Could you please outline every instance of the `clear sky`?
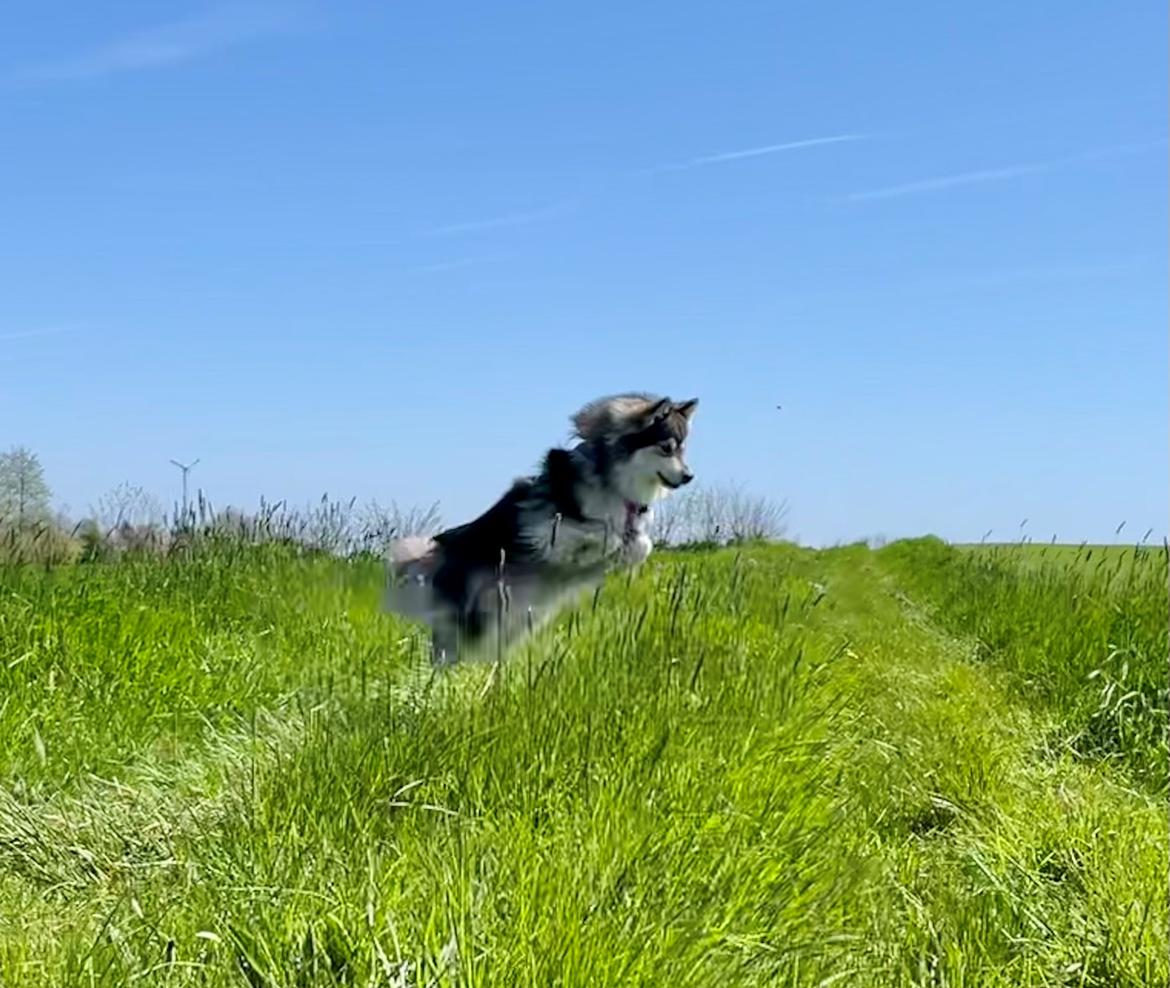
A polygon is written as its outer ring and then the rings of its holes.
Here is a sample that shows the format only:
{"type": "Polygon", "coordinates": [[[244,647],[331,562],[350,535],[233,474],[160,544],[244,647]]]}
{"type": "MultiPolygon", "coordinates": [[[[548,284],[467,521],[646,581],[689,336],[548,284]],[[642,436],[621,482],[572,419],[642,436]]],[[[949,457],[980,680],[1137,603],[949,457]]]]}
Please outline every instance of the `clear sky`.
{"type": "Polygon", "coordinates": [[[792,533],[809,543],[933,532],[952,539],[1015,538],[1024,518],[1034,539],[1097,540],[1167,530],[1167,11],[1165,2],[792,2],[193,3],[11,0],[0,36],[0,440],[38,451],[57,499],[79,514],[121,480],[145,485],[170,503],[180,480],[168,458],[203,458],[191,477],[219,504],[254,505],[261,494],[300,503],[323,493],[413,503],[440,500],[451,523],[478,512],[564,434],[569,412],[597,394],[633,388],[701,399],[689,455],[698,476],[790,500],[792,533]]]}

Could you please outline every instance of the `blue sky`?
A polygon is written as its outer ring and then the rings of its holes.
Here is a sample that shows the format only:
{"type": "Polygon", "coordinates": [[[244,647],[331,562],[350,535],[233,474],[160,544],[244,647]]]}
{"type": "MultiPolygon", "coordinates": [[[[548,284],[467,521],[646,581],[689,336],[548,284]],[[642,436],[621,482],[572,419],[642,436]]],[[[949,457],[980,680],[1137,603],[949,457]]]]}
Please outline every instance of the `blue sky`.
{"type": "Polygon", "coordinates": [[[0,446],[22,443],[39,452],[58,500],[79,514],[121,480],[142,484],[169,501],[179,492],[171,457],[203,459],[191,477],[219,504],[334,494],[415,503],[439,499],[450,522],[477,512],[564,434],[567,414],[596,394],[638,388],[701,399],[689,456],[701,480],[731,481],[790,502],[792,533],[811,543],[934,532],[952,539],[1017,536],[1023,518],[1034,539],[1095,540],[1167,530],[1167,11],[1164,3],[681,3],[193,3],[15,0],[0,34],[0,446]]]}

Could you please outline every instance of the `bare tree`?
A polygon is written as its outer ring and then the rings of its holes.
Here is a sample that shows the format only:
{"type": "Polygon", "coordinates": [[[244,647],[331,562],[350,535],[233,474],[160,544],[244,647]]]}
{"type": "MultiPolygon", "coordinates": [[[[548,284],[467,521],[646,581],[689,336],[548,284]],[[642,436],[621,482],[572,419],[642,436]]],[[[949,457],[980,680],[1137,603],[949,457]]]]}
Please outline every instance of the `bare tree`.
{"type": "Polygon", "coordinates": [[[441,518],[438,501],[424,508],[415,505],[402,510],[393,500],[388,507],[372,500],[362,509],[359,519],[358,530],[361,549],[379,554],[385,552],[394,538],[413,535],[432,535],[441,528],[441,518]]]}
{"type": "Polygon", "coordinates": [[[748,493],[741,485],[724,484],[709,488],[697,487],[677,494],[657,507],[652,537],[663,544],[676,545],[701,543],[725,544],[748,541],[778,539],[786,533],[787,502],[748,493]]]}
{"type": "Polygon", "coordinates": [[[160,500],[140,486],[123,482],[99,498],[96,506],[92,511],[94,517],[105,529],[112,529],[126,524],[134,527],[147,526],[159,526],[162,522],[164,513],[160,500]]]}
{"type": "Polygon", "coordinates": [[[718,514],[726,532],[726,541],[736,542],[777,539],[786,532],[787,501],[775,501],[765,496],[751,494],[738,485],[729,485],[715,490],[718,506],[718,514]]]}
{"type": "Polygon", "coordinates": [[[24,447],[17,446],[0,455],[0,520],[21,527],[29,523],[47,518],[50,511],[50,490],[44,478],[43,469],[36,454],[24,447]]]}
{"type": "Polygon", "coordinates": [[[84,557],[90,559],[128,552],[150,552],[160,550],[166,543],[163,508],[158,499],[140,486],[123,482],[99,498],[97,505],[91,508],[92,517],[80,525],[77,533],[85,545],[84,557]]]}

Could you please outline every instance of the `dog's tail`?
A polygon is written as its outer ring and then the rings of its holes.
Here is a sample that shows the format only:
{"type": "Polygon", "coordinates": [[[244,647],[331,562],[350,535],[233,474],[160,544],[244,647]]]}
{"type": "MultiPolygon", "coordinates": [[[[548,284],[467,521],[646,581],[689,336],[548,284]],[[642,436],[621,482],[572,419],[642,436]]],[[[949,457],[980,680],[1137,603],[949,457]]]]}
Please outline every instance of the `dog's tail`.
{"type": "Polygon", "coordinates": [[[395,540],[390,545],[387,555],[390,571],[390,581],[385,600],[386,609],[405,617],[422,620],[430,623],[435,607],[430,581],[439,563],[440,547],[434,539],[422,536],[411,536],[395,540]]]}
{"type": "Polygon", "coordinates": [[[404,573],[412,568],[417,569],[420,565],[424,565],[434,554],[437,544],[434,539],[424,536],[409,536],[391,541],[388,552],[388,559],[393,571],[404,573]]]}

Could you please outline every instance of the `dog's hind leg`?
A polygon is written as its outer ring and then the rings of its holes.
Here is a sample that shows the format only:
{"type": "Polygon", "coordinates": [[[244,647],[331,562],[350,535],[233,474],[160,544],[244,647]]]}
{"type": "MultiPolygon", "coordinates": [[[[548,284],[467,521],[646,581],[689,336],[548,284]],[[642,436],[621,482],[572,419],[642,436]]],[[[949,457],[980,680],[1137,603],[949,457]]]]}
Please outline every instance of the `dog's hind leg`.
{"type": "Polygon", "coordinates": [[[431,654],[432,664],[438,668],[454,665],[459,659],[459,635],[458,628],[455,622],[448,620],[440,620],[435,622],[432,633],[431,654]]]}

